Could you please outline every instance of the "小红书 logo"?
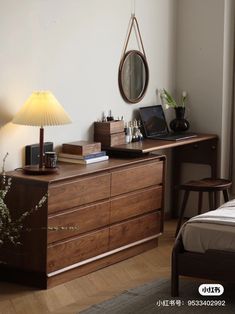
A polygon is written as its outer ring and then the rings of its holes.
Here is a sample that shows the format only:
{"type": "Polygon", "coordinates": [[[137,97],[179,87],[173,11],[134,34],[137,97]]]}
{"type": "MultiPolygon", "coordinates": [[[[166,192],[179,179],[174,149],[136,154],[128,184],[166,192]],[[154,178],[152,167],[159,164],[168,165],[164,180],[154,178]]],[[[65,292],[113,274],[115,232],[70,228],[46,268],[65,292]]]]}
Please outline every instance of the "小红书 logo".
{"type": "Polygon", "coordinates": [[[224,291],[224,287],[220,284],[201,284],[198,289],[200,295],[205,296],[218,296],[222,295],[224,291]]]}

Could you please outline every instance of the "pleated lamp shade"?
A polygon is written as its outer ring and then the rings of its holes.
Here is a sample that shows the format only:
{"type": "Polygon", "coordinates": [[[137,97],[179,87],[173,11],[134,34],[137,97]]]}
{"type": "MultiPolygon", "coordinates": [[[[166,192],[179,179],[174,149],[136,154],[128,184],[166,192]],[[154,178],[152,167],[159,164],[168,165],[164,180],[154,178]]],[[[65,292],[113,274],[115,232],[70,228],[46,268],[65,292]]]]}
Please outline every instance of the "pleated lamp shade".
{"type": "Polygon", "coordinates": [[[31,96],[27,100],[20,110],[15,116],[12,121],[13,123],[17,124],[33,126],[50,126],[61,125],[71,123],[71,119],[70,118],[63,108],[59,103],[53,94],[49,91],[36,91],[38,92],[33,92],[31,96]]]}
{"type": "Polygon", "coordinates": [[[49,169],[44,166],[44,126],[53,126],[66,124],[71,123],[71,119],[60,104],[52,93],[48,91],[38,91],[32,93],[32,94],[25,103],[20,110],[15,116],[12,121],[13,123],[23,125],[36,126],[40,126],[39,147],[39,162],[38,166],[31,165],[23,167],[24,172],[27,174],[39,175],[52,173],[57,171],[57,168],[49,169]]]}

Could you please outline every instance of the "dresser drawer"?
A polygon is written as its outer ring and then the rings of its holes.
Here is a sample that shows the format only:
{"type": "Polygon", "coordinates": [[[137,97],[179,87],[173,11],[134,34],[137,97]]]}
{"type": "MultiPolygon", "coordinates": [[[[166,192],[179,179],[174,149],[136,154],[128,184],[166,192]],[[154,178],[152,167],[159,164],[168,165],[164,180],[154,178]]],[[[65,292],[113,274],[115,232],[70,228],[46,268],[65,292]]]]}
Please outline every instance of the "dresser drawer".
{"type": "Polygon", "coordinates": [[[204,163],[208,162],[208,164],[214,160],[215,162],[216,158],[218,149],[218,140],[219,139],[215,138],[214,139],[210,139],[206,141],[199,142],[193,143],[186,145],[181,146],[174,149],[177,153],[177,158],[178,158],[184,162],[204,163]]]}
{"type": "Polygon", "coordinates": [[[128,244],[148,237],[159,234],[160,232],[160,212],[150,214],[146,215],[139,218],[133,219],[123,223],[110,227],[110,242],[109,249],[111,250],[128,244]]]}
{"type": "Polygon", "coordinates": [[[120,170],[112,172],[111,183],[111,196],[114,196],[133,191],[139,189],[163,183],[163,161],[158,161],[160,162],[155,162],[147,163],[138,166],[134,166],[127,169],[120,170]]]}
{"type": "Polygon", "coordinates": [[[47,263],[47,271],[48,273],[65,267],[71,265],[103,253],[108,251],[109,233],[109,228],[105,229],[82,236],[66,241],[56,244],[48,246],[47,252],[48,256],[47,263]]]}
{"type": "Polygon", "coordinates": [[[110,223],[112,223],[123,220],[139,215],[155,210],[160,209],[162,205],[162,186],[157,186],[146,189],[126,194],[123,196],[118,196],[111,200],[110,223]]]}
{"type": "Polygon", "coordinates": [[[82,207],[77,209],[71,210],[51,216],[48,220],[48,243],[50,243],[70,237],[73,237],[79,234],[96,229],[103,227],[109,224],[110,202],[106,201],[107,202],[100,202],[95,204],[82,207]]]}
{"type": "Polygon", "coordinates": [[[49,187],[48,208],[48,212],[51,213],[78,206],[107,198],[109,198],[110,194],[110,174],[101,175],[93,176],[83,179],[71,182],[56,185],[56,184],[49,187]]]}

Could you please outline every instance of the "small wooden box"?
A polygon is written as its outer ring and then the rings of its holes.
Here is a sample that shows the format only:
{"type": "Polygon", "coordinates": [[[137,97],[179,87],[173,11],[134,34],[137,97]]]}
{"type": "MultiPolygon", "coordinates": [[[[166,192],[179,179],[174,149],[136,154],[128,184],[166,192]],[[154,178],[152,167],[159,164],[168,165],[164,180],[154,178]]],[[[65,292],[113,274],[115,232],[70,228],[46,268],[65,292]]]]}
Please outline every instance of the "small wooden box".
{"type": "Polygon", "coordinates": [[[108,134],[99,134],[95,133],[94,136],[94,140],[97,141],[101,142],[102,146],[102,148],[106,148],[107,147],[120,145],[125,144],[125,133],[123,132],[118,132],[120,133],[108,134]]]}
{"type": "Polygon", "coordinates": [[[100,142],[96,142],[82,141],[75,141],[77,142],[66,143],[62,145],[62,152],[64,153],[82,155],[86,155],[98,152],[102,151],[101,150],[101,144],[100,142]]]}
{"type": "Polygon", "coordinates": [[[118,121],[100,122],[94,122],[94,134],[102,134],[106,135],[111,134],[120,133],[124,131],[124,121],[122,120],[118,120],[118,121]]]}

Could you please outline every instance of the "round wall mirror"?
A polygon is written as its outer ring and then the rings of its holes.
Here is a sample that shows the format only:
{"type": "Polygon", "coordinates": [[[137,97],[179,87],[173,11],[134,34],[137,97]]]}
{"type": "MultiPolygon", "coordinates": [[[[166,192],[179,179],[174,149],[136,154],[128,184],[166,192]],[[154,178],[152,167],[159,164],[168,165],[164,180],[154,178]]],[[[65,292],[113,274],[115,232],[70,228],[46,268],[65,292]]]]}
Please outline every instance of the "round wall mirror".
{"type": "Polygon", "coordinates": [[[119,78],[118,76],[119,84],[119,88],[122,96],[125,101],[129,103],[136,103],[140,101],[144,96],[146,92],[148,84],[149,78],[149,71],[147,61],[144,55],[140,51],[134,50],[126,52],[120,63],[119,70],[119,78]]]}

